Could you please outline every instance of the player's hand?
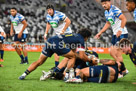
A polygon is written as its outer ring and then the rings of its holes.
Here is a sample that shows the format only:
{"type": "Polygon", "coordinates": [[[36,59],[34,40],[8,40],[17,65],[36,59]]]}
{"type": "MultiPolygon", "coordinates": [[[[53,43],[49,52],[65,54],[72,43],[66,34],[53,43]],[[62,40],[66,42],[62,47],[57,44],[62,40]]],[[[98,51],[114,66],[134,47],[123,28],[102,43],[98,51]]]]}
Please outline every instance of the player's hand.
{"type": "Polygon", "coordinates": [[[18,35],[19,40],[22,36],[22,33],[20,32],[18,35]]]}
{"type": "Polygon", "coordinates": [[[63,29],[60,34],[61,35],[63,35],[65,31],[63,29]]]}
{"type": "Polygon", "coordinates": [[[93,38],[98,39],[99,39],[101,35],[101,33],[99,33],[93,38]]]}
{"type": "Polygon", "coordinates": [[[117,38],[120,37],[120,36],[122,33],[123,32],[119,30],[116,35],[117,38]]]}
{"type": "Polygon", "coordinates": [[[99,62],[98,61],[99,59],[95,57],[94,57],[90,60],[92,60],[92,64],[94,65],[98,65],[99,62]]]}
{"type": "Polygon", "coordinates": [[[44,36],[44,40],[47,40],[47,34],[45,32],[44,36]]]}

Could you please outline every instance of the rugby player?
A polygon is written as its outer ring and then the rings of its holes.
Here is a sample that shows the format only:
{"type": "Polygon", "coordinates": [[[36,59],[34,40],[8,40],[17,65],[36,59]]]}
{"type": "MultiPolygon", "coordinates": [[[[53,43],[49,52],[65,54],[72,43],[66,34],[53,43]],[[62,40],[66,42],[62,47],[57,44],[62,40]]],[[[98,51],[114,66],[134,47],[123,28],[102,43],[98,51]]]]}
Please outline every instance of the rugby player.
{"type": "Polygon", "coordinates": [[[4,44],[4,40],[6,37],[6,35],[4,31],[0,25],[0,51],[1,57],[0,62],[1,62],[5,61],[3,59],[4,51],[4,47],[3,42],[4,44]]]}
{"type": "Polygon", "coordinates": [[[131,44],[131,42],[127,39],[124,38],[120,40],[119,45],[123,52],[127,55],[129,54],[129,56],[131,60],[134,64],[136,67],[136,42],[133,43],[135,44],[131,44]]]}
{"type": "Polygon", "coordinates": [[[135,12],[133,14],[135,23],[136,21],[136,0],[126,0],[127,3],[126,4],[127,8],[129,12],[135,12]]]}
{"type": "Polygon", "coordinates": [[[87,67],[82,69],[76,73],[76,77],[68,80],[65,82],[79,83],[84,81],[85,82],[103,83],[109,83],[116,82],[118,78],[118,67],[119,67],[117,63],[113,60],[107,59],[101,59],[100,62],[101,63],[104,65],[93,66],[87,67]]]}
{"type": "Polygon", "coordinates": [[[102,33],[105,32],[109,27],[110,29],[110,25],[112,28],[113,34],[111,42],[114,46],[115,45],[117,41],[118,41],[123,38],[128,38],[128,32],[126,26],[125,28],[126,22],[127,21],[124,15],[120,9],[113,5],[111,5],[111,1],[109,0],[101,0],[102,7],[106,10],[105,11],[106,23],[104,27],[102,29],[95,37],[97,39],[99,39],[102,33]]]}
{"type": "MultiPolygon", "coordinates": [[[[43,81],[49,78],[54,77],[57,79],[62,80],[63,79],[65,81],[69,79],[70,78],[76,77],[73,75],[75,73],[71,73],[71,70],[75,70],[75,72],[78,72],[78,70],[89,66],[92,65],[97,65],[97,62],[95,60],[92,60],[93,58],[94,57],[98,58],[98,54],[95,52],[90,50],[86,50],[85,52],[88,57],[89,58],[91,58],[89,59],[93,61],[91,62],[87,62],[82,60],[77,56],[76,56],[76,61],[75,62],[74,69],[70,69],[69,72],[65,73],[67,74],[62,74],[68,62],[69,61],[65,58],[63,59],[57,67],[52,70],[54,71],[51,70],[47,72],[43,71],[42,72],[43,74],[40,78],[40,80],[43,81]]],[[[78,56],[79,54],[79,52],[77,52],[77,54],[78,56]]]]}
{"type": "Polygon", "coordinates": [[[13,47],[14,47],[17,53],[20,57],[21,59],[21,63],[19,64],[25,64],[23,63],[28,64],[27,50],[25,48],[25,44],[27,40],[27,36],[28,32],[26,28],[27,27],[27,23],[23,15],[22,15],[18,13],[17,14],[17,9],[14,7],[10,9],[10,14],[11,12],[10,18],[11,24],[10,35],[13,36],[14,32],[13,30],[15,30],[14,41],[13,47]],[[24,56],[22,55],[20,47],[21,46],[24,56]]]}
{"type": "Polygon", "coordinates": [[[66,73],[69,69],[74,67],[76,57],[75,53],[76,55],[75,51],[71,51],[74,50],[77,48],[79,48],[79,56],[81,60],[82,58],[82,60],[90,62],[91,61],[87,56],[85,53],[85,47],[84,42],[88,40],[88,39],[91,35],[91,30],[85,29],[79,30],[77,34],[71,34],[59,35],[49,38],[45,44],[45,47],[43,49],[39,59],[35,62],[31,64],[28,68],[19,78],[21,80],[25,79],[25,78],[30,72],[34,71],[37,67],[41,65],[46,61],[48,57],[51,57],[54,53],[58,53],[56,54],[61,55],[69,59],[67,66],[65,69],[64,73],[66,73]],[[76,47],[71,47],[74,45],[76,47]]]}
{"type": "MultiPolygon", "coordinates": [[[[48,13],[46,17],[47,21],[45,34],[44,37],[45,41],[46,40],[48,33],[51,27],[52,27],[56,35],[64,34],[68,33],[72,33],[72,29],[71,31],[70,25],[71,21],[70,20],[64,13],[54,10],[54,8],[52,4],[48,4],[46,8],[47,12],[48,13]]],[[[55,66],[56,68],[59,63],[59,57],[56,53],[54,54],[55,60],[55,66]]]]}

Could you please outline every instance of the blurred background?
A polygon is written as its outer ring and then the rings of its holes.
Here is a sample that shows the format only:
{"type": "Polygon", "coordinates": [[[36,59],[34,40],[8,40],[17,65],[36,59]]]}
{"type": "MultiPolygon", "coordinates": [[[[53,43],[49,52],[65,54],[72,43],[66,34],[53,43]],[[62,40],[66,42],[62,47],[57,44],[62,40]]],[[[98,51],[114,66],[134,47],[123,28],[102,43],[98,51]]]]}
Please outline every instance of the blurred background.
{"type": "MultiPolygon", "coordinates": [[[[28,26],[27,28],[29,32],[28,41],[28,43],[44,43],[44,39],[43,37],[46,27],[46,14],[47,14],[46,10],[46,6],[48,3],[52,3],[54,5],[55,9],[65,13],[70,19],[71,21],[71,27],[73,31],[74,32],[78,32],[76,31],[82,28],[88,28],[92,30],[92,36],[88,41],[91,45],[92,46],[96,46],[96,42],[97,43],[103,44],[110,45],[112,35],[112,31],[113,30],[109,29],[104,33],[102,35],[100,39],[99,40],[95,40],[93,37],[102,29],[104,25],[106,20],[104,14],[104,10],[101,5],[100,0],[0,0],[0,24],[6,33],[7,35],[6,42],[12,42],[12,36],[11,38],[9,34],[10,32],[10,20],[9,22],[10,8],[12,7],[16,7],[19,13],[20,13],[25,16],[26,21],[27,19],[28,26]]],[[[111,0],[113,5],[115,5],[122,10],[122,11],[125,15],[127,19],[127,26],[129,34],[129,40],[130,38],[131,42],[135,42],[136,41],[136,37],[134,37],[136,34],[136,24],[134,21],[133,17],[133,13],[129,13],[126,8],[126,4],[125,0],[111,0]]],[[[48,37],[50,37],[55,34],[54,33],[52,29],[49,32],[48,37]]],[[[100,45],[98,44],[97,44],[98,47],[100,45]]]]}

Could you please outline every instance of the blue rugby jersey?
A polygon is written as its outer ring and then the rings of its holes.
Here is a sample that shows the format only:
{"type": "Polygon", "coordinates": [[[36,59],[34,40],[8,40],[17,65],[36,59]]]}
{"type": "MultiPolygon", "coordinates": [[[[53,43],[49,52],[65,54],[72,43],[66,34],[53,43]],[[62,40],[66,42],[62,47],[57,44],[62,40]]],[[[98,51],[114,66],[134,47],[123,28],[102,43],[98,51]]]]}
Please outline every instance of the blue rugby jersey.
{"type": "Polygon", "coordinates": [[[133,14],[134,18],[135,23],[136,21],[136,7],[133,14]]]}
{"type": "MultiPolygon", "coordinates": [[[[19,34],[23,27],[23,24],[21,23],[24,19],[25,20],[24,16],[18,13],[17,13],[15,17],[11,15],[10,16],[11,23],[12,23],[16,34],[19,34]]],[[[23,32],[23,33],[28,34],[28,32],[26,28],[23,32]]]]}
{"type": "MultiPolygon", "coordinates": [[[[64,19],[65,20],[67,16],[63,13],[58,11],[54,11],[54,13],[53,17],[48,14],[47,14],[46,18],[48,23],[51,25],[55,32],[55,34],[59,35],[63,29],[65,25],[64,19]]],[[[72,33],[72,31],[70,27],[68,27],[65,32],[66,33],[72,33]]]]}
{"type": "MultiPolygon", "coordinates": [[[[119,17],[122,13],[122,11],[120,9],[113,5],[112,4],[109,11],[107,10],[105,10],[105,13],[106,21],[109,21],[111,25],[112,29],[114,35],[116,35],[119,30],[120,30],[121,24],[121,19],[120,21],[119,17]]],[[[127,34],[128,32],[126,27],[124,27],[124,31],[123,29],[122,34],[127,34]]]]}
{"type": "Polygon", "coordinates": [[[136,41],[132,46],[132,53],[130,54],[129,55],[132,62],[136,65],[136,41]]]}

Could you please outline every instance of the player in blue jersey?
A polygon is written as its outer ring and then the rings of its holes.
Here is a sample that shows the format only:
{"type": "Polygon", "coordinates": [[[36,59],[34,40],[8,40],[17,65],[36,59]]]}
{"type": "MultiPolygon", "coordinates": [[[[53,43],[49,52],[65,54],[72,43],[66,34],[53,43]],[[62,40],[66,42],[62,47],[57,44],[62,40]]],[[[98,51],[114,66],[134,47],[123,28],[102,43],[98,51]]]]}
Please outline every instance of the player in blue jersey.
{"type": "MultiPolygon", "coordinates": [[[[0,61],[1,62],[5,61],[3,60],[4,52],[4,47],[3,42],[4,44],[4,40],[6,37],[6,35],[4,31],[0,25],[0,52],[1,56],[0,61]]],[[[1,65],[2,67],[2,64],[1,65]]]]}
{"type": "MultiPolygon", "coordinates": [[[[72,31],[70,27],[71,20],[70,22],[70,20],[64,13],[54,10],[54,8],[52,4],[48,4],[46,8],[48,14],[47,14],[46,18],[47,24],[46,25],[46,29],[44,37],[45,41],[48,34],[48,32],[50,29],[52,27],[56,35],[64,34],[68,33],[72,33],[72,31]]],[[[56,53],[54,54],[55,58],[55,67],[56,65],[56,68],[59,63],[59,57],[56,53]]]]}
{"type": "Polygon", "coordinates": [[[136,21],[136,0],[125,0],[127,1],[126,5],[129,12],[135,12],[133,14],[135,23],[136,21]]]}
{"type": "Polygon", "coordinates": [[[29,68],[18,78],[21,80],[25,79],[25,78],[30,72],[34,71],[37,67],[41,65],[46,61],[48,57],[50,57],[55,53],[57,53],[57,55],[60,55],[65,57],[69,59],[67,66],[65,69],[64,73],[66,73],[69,69],[74,67],[76,56],[77,56],[75,51],[73,51],[77,48],[79,48],[79,55],[80,59],[81,59],[85,61],[91,61],[87,56],[85,53],[85,47],[84,42],[88,40],[87,39],[91,36],[91,30],[85,29],[79,30],[77,34],[69,34],[59,35],[49,38],[45,44],[45,47],[43,49],[39,59],[35,62],[30,65],[29,68]]]}
{"type": "Polygon", "coordinates": [[[105,10],[106,23],[104,27],[102,29],[95,37],[97,39],[99,39],[102,33],[106,31],[111,25],[113,32],[112,41],[111,41],[113,45],[115,45],[117,41],[118,41],[123,38],[128,38],[128,32],[126,27],[125,27],[127,19],[126,21],[126,19],[124,15],[123,13],[122,15],[122,11],[118,8],[116,6],[112,5],[111,4],[110,0],[101,0],[102,5],[105,10]]]}
{"type": "Polygon", "coordinates": [[[27,40],[27,36],[28,32],[26,28],[27,27],[27,23],[23,15],[19,14],[18,12],[17,14],[17,9],[15,8],[11,8],[10,13],[11,13],[10,18],[11,24],[10,35],[13,36],[14,32],[15,29],[14,42],[13,46],[20,57],[21,59],[21,63],[19,64],[22,64],[27,63],[28,65],[27,49],[26,51],[25,46],[25,44],[27,40]],[[23,52],[24,56],[22,55],[20,47],[21,47],[23,52]]]}

